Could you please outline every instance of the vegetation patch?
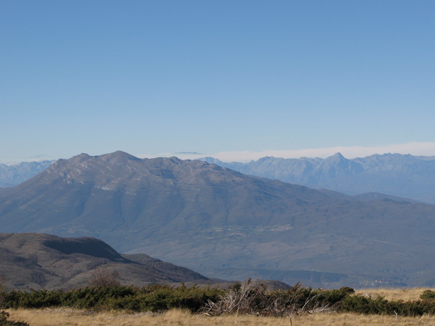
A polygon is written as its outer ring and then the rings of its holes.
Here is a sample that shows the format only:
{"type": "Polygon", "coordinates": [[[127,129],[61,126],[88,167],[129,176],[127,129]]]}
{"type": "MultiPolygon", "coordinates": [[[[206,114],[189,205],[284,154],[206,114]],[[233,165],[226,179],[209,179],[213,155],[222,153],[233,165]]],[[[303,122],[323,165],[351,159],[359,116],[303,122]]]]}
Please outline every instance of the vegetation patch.
{"type": "Polygon", "coordinates": [[[5,300],[5,307],[10,308],[42,308],[67,306],[82,309],[107,310],[155,311],[162,311],[177,308],[189,309],[192,312],[196,312],[203,307],[208,300],[217,301],[224,291],[216,288],[209,288],[201,289],[196,286],[188,287],[184,286],[176,287],[172,287],[165,285],[155,285],[141,288],[129,286],[119,286],[111,287],[101,286],[96,288],[88,286],[80,289],[73,289],[68,291],[56,290],[51,291],[41,290],[28,292],[15,290],[9,292],[5,300]]]}
{"type": "Polygon", "coordinates": [[[0,276],[0,326],[28,326],[28,324],[24,322],[17,322],[9,320],[8,319],[10,315],[9,313],[3,310],[3,305],[8,295],[6,288],[2,285],[2,279],[0,276]]]}
{"type": "MultiPolygon", "coordinates": [[[[84,288],[74,289],[68,291],[58,290],[49,291],[45,290],[31,291],[30,292],[15,290],[8,292],[3,291],[2,299],[4,308],[25,309],[66,307],[98,311],[104,311],[159,312],[167,311],[173,309],[179,309],[210,316],[218,316],[232,314],[279,317],[288,316],[292,317],[327,312],[355,313],[370,315],[387,315],[399,317],[413,317],[427,315],[435,315],[435,303],[434,292],[430,290],[424,291],[420,299],[411,301],[395,300],[390,301],[379,295],[356,294],[353,289],[346,287],[336,290],[315,289],[297,284],[288,290],[267,291],[263,283],[249,280],[238,284],[227,290],[209,287],[203,288],[196,286],[187,287],[183,284],[177,288],[166,285],[154,285],[140,288],[131,286],[122,286],[116,283],[116,275],[110,274],[114,283],[110,285],[105,284],[97,286],[98,282],[84,288]]],[[[7,313],[3,313],[4,321],[7,317],[7,313]]]]}

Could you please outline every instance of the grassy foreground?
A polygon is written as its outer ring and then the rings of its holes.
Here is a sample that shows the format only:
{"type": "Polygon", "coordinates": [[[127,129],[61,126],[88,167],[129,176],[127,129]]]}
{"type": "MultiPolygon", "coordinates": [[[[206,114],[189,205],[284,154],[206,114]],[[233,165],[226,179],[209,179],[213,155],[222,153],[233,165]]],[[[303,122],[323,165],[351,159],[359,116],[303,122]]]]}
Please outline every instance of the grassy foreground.
{"type": "MultiPolygon", "coordinates": [[[[267,300],[272,293],[263,292],[250,288],[254,283],[245,282],[247,293],[242,286],[238,291],[227,291],[227,299],[244,291],[249,295],[234,297],[236,300],[254,298],[253,302],[248,300],[249,308],[238,305],[246,314],[237,314],[238,309],[228,313],[213,314],[212,310],[196,309],[197,303],[190,295],[202,293],[197,287],[187,288],[181,287],[177,289],[162,287],[153,287],[157,292],[150,292],[153,296],[157,295],[164,302],[172,302],[172,308],[162,309],[135,310],[129,309],[112,309],[107,305],[94,309],[94,305],[88,307],[76,308],[67,301],[60,305],[46,305],[35,305],[34,300],[38,300],[39,296],[45,298],[41,303],[48,303],[64,292],[35,292],[29,296],[22,293],[24,302],[33,304],[26,308],[20,307],[7,309],[10,315],[10,320],[26,322],[31,326],[39,326],[130,325],[202,326],[217,325],[288,325],[292,326],[301,325],[311,326],[330,325],[348,326],[369,325],[435,325],[435,315],[433,307],[435,303],[435,291],[423,288],[407,289],[368,289],[358,290],[354,293],[348,294],[340,290],[325,290],[317,292],[301,287],[296,289],[296,293],[309,294],[309,298],[327,298],[328,302],[334,302],[338,297],[343,307],[343,302],[347,302],[347,307],[355,310],[333,309],[318,309],[316,305],[309,309],[301,309],[289,310],[287,314],[258,316],[260,314],[249,307],[260,304],[263,300],[267,300]],[[384,309],[386,300],[397,301],[396,307],[400,308],[400,302],[410,306],[417,302],[421,302],[421,295],[429,291],[430,298],[426,300],[430,313],[411,314],[404,309],[401,313],[391,309],[384,309]],[[358,304],[367,299],[372,310],[365,313],[357,313],[365,310],[358,306],[352,308],[352,302],[358,304]],[[189,294],[175,300],[173,296],[163,300],[162,294],[180,295],[180,293],[189,294]],[[179,302],[187,302],[192,310],[175,308],[179,302]],[[315,297],[311,293],[317,293],[315,297]]],[[[308,306],[314,302],[303,299],[302,304],[308,306]]],[[[130,288],[116,288],[115,293],[121,292],[130,288]]],[[[93,294],[88,290],[83,290],[86,295],[93,294]]],[[[216,293],[207,291],[208,295],[216,293]]],[[[104,293],[97,291],[97,295],[104,293]]],[[[297,301],[292,301],[295,306],[297,301]]],[[[69,294],[77,294],[75,291],[69,294]]]]}
{"type": "Polygon", "coordinates": [[[403,317],[371,315],[366,315],[335,313],[331,314],[323,313],[311,315],[298,316],[293,319],[281,317],[270,317],[242,316],[232,315],[212,317],[189,313],[191,312],[180,310],[171,310],[162,314],[144,313],[131,314],[119,312],[100,312],[96,313],[83,310],[64,308],[57,309],[27,309],[9,310],[12,319],[28,322],[32,326],[114,326],[122,325],[141,326],[145,325],[156,326],[176,326],[211,326],[218,325],[222,326],[229,325],[287,326],[291,325],[296,326],[302,325],[307,326],[325,326],[332,325],[336,326],[383,325],[411,326],[424,325],[435,325],[435,316],[409,317],[403,317]]]}

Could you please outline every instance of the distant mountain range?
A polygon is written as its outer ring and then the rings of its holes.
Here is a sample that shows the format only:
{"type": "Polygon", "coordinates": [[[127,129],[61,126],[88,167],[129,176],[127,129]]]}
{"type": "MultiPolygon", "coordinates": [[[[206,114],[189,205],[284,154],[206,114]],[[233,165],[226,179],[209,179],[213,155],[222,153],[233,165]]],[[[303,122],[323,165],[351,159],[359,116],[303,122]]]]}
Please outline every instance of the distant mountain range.
{"type": "MultiPolygon", "coordinates": [[[[231,169],[244,174],[279,180],[285,182],[302,185],[316,189],[325,189],[343,193],[352,196],[359,196],[359,199],[366,198],[388,198],[393,199],[397,197],[412,199],[417,201],[435,204],[435,157],[430,157],[394,154],[374,155],[362,158],[347,159],[338,153],[325,159],[313,158],[287,159],[270,157],[266,157],[248,163],[232,162],[223,162],[214,158],[208,157],[199,160],[231,169]]],[[[55,161],[44,161],[42,162],[25,162],[15,165],[8,165],[0,164],[0,187],[10,187],[15,186],[27,180],[49,167],[55,161]]]]}
{"type": "Polygon", "coordinates": [[[280,280],[290,284],[300,281],[308,285],[329,287],[344,286],[435,286],[435,206],[411,202],[396,197],[388,199],[376,194],[352,197],[331,191],[317,191],[306,187],[248,175],[202,161],[185,161],[174,158],[139,159],[122,151],[99,156],[79,155],[67,160],[60,160],[33,178],[15,187],[3,189],[0,193],[0,223],[2,232],[41,232],[64,236],[93,236],[109,243],[118,251],[131,254],[144,252],[160,259],[192,269],[210,277],[235,280],[249,277],[280,280]]]}
{"type": "Polygon", "coordinates": [[[201,160],[234,170],[245,174],[268,178],[301,185],[316,189],[326,189],[340,192],[350,195],[356,195],[375,192],[395,196],[408,198],[429,203],[435,204],[435,157],[430,157],[394,154],[373,155],[363,158],[347,159],[339,153],[325,159],[315,158],[285,159],[281,158],[267,157],[247,163],[233,162],[229,163],[220,161],[214,158],[208,157],[201,160]]]}
{"type": "Polygon", "coordinates": [[[50,166],[54,161],[44,161],[40,162],[23,162],[19,164],[11,165],[0,164],[0,187],[11,187],[19,184],[27,180],[41,172],[50,166]]]}

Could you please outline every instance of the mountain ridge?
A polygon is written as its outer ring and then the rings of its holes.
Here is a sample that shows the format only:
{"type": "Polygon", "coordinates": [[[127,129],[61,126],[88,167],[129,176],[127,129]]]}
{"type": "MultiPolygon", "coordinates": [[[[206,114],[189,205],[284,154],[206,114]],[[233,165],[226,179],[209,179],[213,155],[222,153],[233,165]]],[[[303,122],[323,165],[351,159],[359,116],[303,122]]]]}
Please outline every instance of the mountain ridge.
{"type": "Polygon", "coordinates": [[[347,195],[320,191],[275,180],[245,175],[236,171],[205,162],[172,158],[139,159],[120,152],[97,156],[80,155],[67,160],[60,160],[38,175],[15,187],[0,192],[0,221],[3,232],[42,232],[65,236],[93,236],[113,245],[117,251],[130,254],[146,252],[154,257],[190,268],[210,277],[225,279],[276,278],[290,284],[300,281],[313,286],[375,286],[386,285],[415,286],[424,284],[434,278],[435,260],[433,233],[435,229],[435,206],[403,200],[394,201],[388,198],[379,198],[359,200],[347,195]]]}
{"type": "Polygon", "coordinates": [[[359,195],[374,192],[392,196],[410,198],[417,201],[435,204],[435,157],[417,156],[397,154],[376,154],[362,158],[348,159],[338,153],[325,159],[315,158],[283,159],[285,158],[266,157],[248,163],[232,162],[224,162],[208,157],[199,159],[235,170],[245,174],[268,178],[306,186],[316,189],[326,189],[344,193],[348,195],[359,195]]]}
{"type": "MultiPolygon", "coordinates": [[[[401,197],[420,202],[435,203],[435,161],[434,157],[417,156],[397,154],[377,154],[365,157],[348,160],[340,152],[326,159],[312,158],[287,159],[271,157],[264,157],[258,160],[247,163],[233,162],[223,162],[213,158],[207,157],[200,160],[226,167],[245,174],[269,178],[291,183],[303,185],[316,189],[324,189],[341,192],[353,196],[369,193],[382,193],[388,196],[401,197]]],[[[18,165],[8,166],[0,164],[0,193],[6,187],[11,187],[27,180],[48,167],[53,161],[45,161],[43,162],[25,162],[18,165]],[[30,169],[22,169],[16,168],[25,165],[34,167],[30,169]]],[[[133,159],[131,154],[123,153],[133,159]]],[[[84,157],[90,156],[84,153],[84,157]]]]}

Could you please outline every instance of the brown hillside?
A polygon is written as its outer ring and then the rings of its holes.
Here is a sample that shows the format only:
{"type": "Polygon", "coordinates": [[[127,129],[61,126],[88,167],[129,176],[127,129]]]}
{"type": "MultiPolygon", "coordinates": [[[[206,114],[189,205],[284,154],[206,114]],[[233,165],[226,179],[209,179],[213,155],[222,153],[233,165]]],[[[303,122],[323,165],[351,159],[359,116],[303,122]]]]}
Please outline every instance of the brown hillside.
{"type": "Polygon", "coordinates": [[[80,238],[62,238],[51,235],[34,233],[12,234],[0,233],[0,273],[6,281],[5,285],[16,288],[27,289],[80,287],[86,285],[91,274],[96,268],[100,268],[119,272],[121,284],[139,286],[154,283],[192,282],[199,283],[208,282],[207,278],[190,270],[154,259],[146,255],[134,255],[130,261],[128,254],[123,257],[107,244],[100,240],[88,237],[80,238]],[[139,257],[143,259],[134,259],[139,257]]]}

